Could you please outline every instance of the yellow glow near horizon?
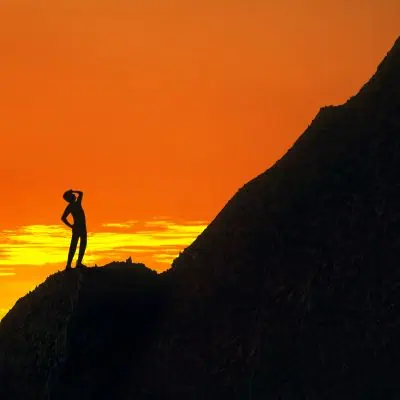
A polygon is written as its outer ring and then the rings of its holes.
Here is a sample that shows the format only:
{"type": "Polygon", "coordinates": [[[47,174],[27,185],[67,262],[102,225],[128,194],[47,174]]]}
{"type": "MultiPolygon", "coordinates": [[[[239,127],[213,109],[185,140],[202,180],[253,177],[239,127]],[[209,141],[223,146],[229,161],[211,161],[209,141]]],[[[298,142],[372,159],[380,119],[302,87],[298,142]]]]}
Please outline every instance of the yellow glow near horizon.
{"type": "MultiPolygon", "coordinates": [[[[166,220],[155,220],[138,225],[133,221],[118,223],[110,223],[101,225],[108,230],[104,232],[94,232],[88,234],[88,248],[85,257],[85,261],[90,264],[102,262],[106,255],[118,258],[118,255],[132,253],[139,258],[141,254],[151,254],[155,264],[162,263],[171,263],[181,250],[192,242],[206,227],[206,222],[198,221],[181,224],[166,220]]],[[[70,238],[70,230],[58,225],[30,225],[20,227],[15,230],[8,230],[0,231],[1,242],[0,247],[0,266],[7,266],[58,264],[65,262],[70,238]]],[[[0,271],[0,276],[8,276],[16,273],[10,270],[6,270],[2,267],[0,271]]]]}
{"type": "MultiPolygon", "coordinates": [[[[96,264],[101,265],[114,261],[124,260],[131,256],[134,262],[143,263],[148,267],[160,272],[169,268],[174,258],[198,236],[208,224],[202,221],[195,221],[179,223],[163,218],[145,222],[133,221],[103,223],[98,230],[88,233],[88,245],[84,260],[85,264],[90,266],[96,264]]],[[[71,231],[61,225],[28,225],[19,227],[13,230],[0,230],[0,321],[20,297],[32,290],[49,275],[59,270],[64,270],[70,241],[71,231]]]]}

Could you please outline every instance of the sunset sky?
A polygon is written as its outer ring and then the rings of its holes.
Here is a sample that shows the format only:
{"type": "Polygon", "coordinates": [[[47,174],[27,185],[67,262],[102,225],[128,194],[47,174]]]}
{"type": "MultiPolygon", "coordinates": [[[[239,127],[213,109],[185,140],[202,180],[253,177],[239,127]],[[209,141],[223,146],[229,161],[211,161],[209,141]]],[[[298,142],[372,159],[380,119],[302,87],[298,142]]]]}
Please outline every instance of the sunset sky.
{"type": "Polygon", "coordinates": [[[64,266],[71,233],[61,225],[60,217],[66,205],[61,194],[70,188],[83,190],[89,233],[86,263],[92,265],[129,257],[160,271],[168,268],[172,259],[204,229],[240,186],[270,166],[281,157],[308,125],[322,106],[341,103],[356,93],[375,71],[378,64],[400,34],[400,0],[134,0],[2,0],[0,6],[0,143],[1,147],[0,290],[0,319],[19,297],[35,287],[49,274],[64,266]]]}

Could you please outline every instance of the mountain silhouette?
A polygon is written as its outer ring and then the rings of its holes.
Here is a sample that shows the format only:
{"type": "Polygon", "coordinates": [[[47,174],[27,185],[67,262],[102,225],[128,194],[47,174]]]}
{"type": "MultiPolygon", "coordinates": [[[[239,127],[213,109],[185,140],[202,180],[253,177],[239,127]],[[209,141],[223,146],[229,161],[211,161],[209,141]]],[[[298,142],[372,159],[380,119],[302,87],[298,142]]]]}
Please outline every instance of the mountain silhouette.
{"type": "Polygon", "coordinates": [[[14,307],[3,319],[0,326],[0,399],[103,399],[121,398],[125,382],[131,382],[135,379],[125,374],[135,371],[130,366],[133,360],[139,365],[143,350],[152,337],[162,306],[157,274],[142,264],[135,264],[129,260],[125,262],[115,262],[100,268],[75,269],[54,274],[32,292],[18,301],[14,307]]]}
{"type": "Polygon", "coordinates": [[[175,260],[171,269],[159,276],[142,266],[122,263],[104,267],[56,274],[16,304],[0,324],[0,382],[6,382],[0,390],[1,399],[93,399],[104,398],[127,399],[339,399],[397,399],[400,394],[397,372],[400,366],[400,37],[366,85],[343,105],[322,108],[314,120],[285,156],[271,168],[242,187],[198,238],[175,260]],[[73,296],[80,281],[82,286],[78,302],[73,296]]]}
{"type": "MultiPolygon", "coordinates": [[[[271,168],[242,187],[201,235],[174,263],[169,275],[174,286],[171,312],[165,323],[167,331],[157,349],[158,357],[166,360],[164,366],[153,361],[146,370],[152,375],[159,365],[158,397],[172,389],[175,396],[186,390],[191,398],[283,399],[398,398],[400,391],[396,373],[400,365],[400,206],[400,37],[370,81],[353,97],[343,105],[323,108],[288,153],[271,168]],[[161,370],[170,364],[167,373],[161,370]]],[[[150,375],[146,380],[151,387],[152,380],[150,375]]]]}

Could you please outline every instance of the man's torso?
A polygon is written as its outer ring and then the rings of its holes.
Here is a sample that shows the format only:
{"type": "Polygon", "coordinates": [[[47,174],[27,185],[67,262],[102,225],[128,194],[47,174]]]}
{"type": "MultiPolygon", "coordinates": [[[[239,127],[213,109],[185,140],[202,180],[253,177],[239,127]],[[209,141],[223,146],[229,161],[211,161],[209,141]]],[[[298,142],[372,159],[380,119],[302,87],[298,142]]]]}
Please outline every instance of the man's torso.
{"type": "Polygon", "coordinates": [[[86,223],[85,214],[81,204],[77,203],[73,203],[75,204],[71,204],[70,209],[71,215],[73,216],[74,222],[74,230],[86,230],[86,223]]]}

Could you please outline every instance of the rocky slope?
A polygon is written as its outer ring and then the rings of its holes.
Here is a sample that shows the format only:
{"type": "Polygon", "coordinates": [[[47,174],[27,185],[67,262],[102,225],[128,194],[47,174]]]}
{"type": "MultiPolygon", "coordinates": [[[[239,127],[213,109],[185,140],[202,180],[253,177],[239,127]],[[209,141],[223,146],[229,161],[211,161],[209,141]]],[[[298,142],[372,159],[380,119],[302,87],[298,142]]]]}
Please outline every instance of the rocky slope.
{"type": "Polygon", "coordinates": [[[399,337],[400,329],[400,40],[399,38],[372,78],[357,95],[341,106],[323,108],[312,123],[285,156],[270,169],[242,187],[204,232],[174,263],[174,267],[166,275],[174,287],[170,314],[164,325],[165,331],[155,352],[164,364],[149,359],[147,382],[157,397],[169,392],[182,399],[187,392],[189,398],[285,399],[388,398],[399,396],[400,391],[395,372],[400,366],[399,337]],[[155,386],[153,376],[158,367],[158,380],[155,386]]]}
{"type": "Polygon", "coordinates": [[[152,338],[162,305],[156,272],[147,269],[143,264],[121,263],[111,263],[104,267],[60,272],[50,277],[34,291],[20,300],[1,322],[0,329],[0,399],[77,399],[124,398],[125,386],[135,381],[135,368],[131,369],[132,359],[139,365],[147,342],[152,338]],[[132,372],[134,376],[126,376],[126,371],[132,372]]]}

